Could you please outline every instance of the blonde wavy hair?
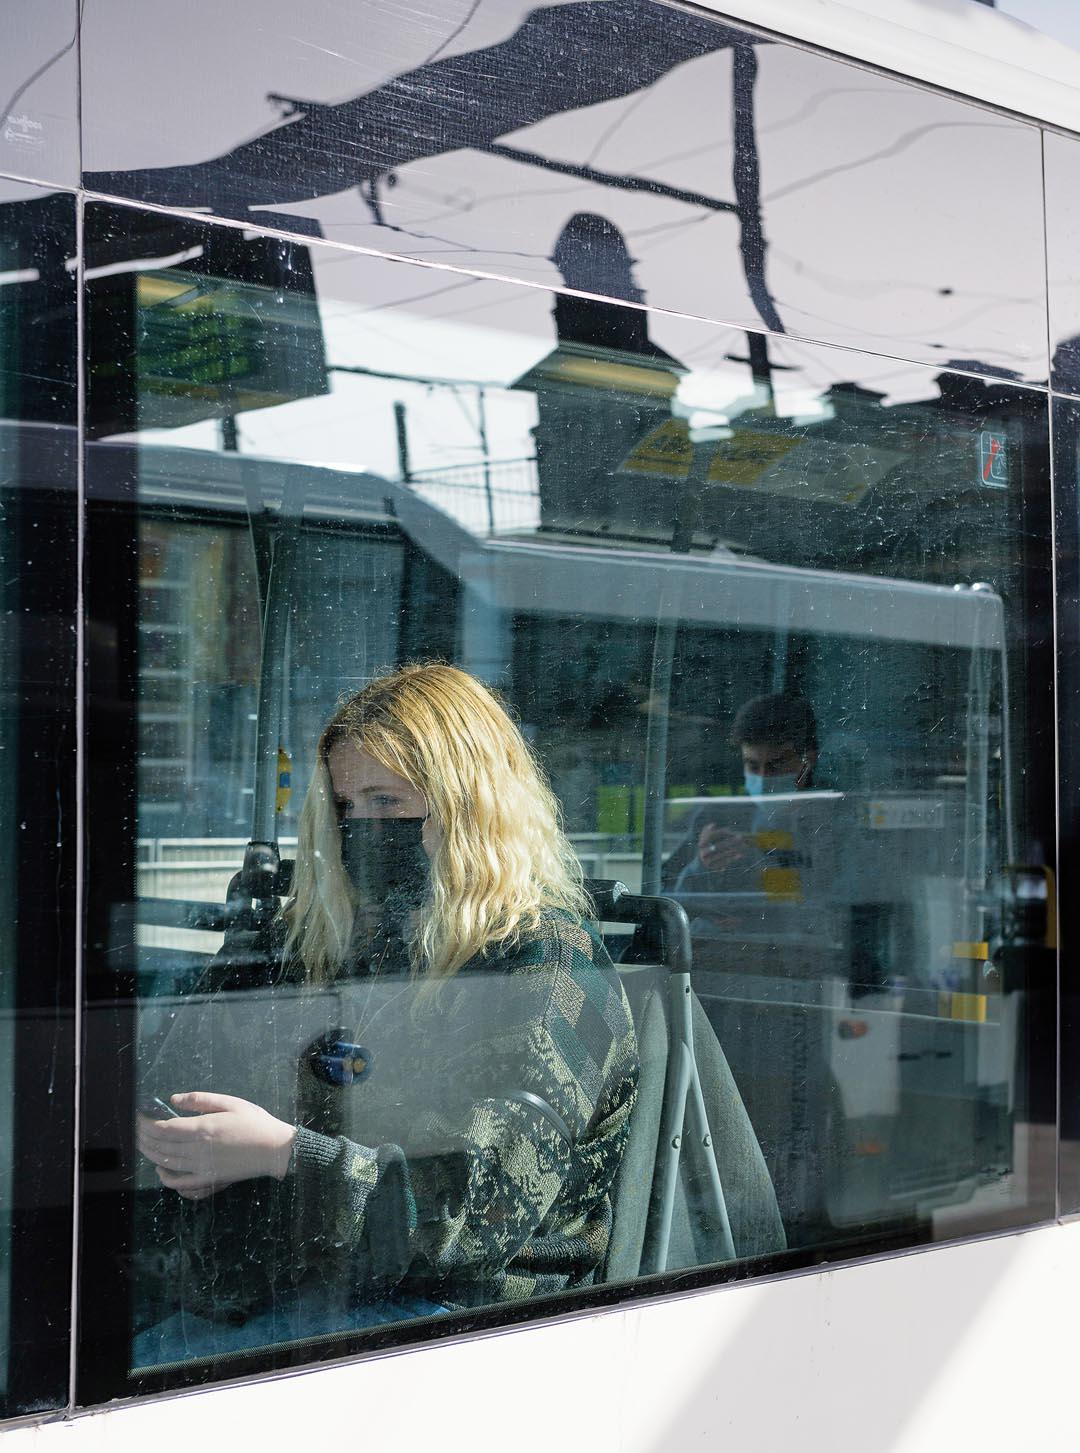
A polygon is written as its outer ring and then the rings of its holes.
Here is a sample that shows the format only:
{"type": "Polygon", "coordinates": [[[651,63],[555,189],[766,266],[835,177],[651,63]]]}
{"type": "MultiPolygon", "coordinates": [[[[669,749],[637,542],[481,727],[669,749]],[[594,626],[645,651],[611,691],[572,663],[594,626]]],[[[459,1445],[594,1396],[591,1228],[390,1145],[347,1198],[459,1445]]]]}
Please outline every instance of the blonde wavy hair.
{"type": "Polygon", "coordinates": [[[338,744],[347,740],[420,791],[441,833],[431,864],[429,890],[417,913],[409,947],[414,972],[436,979],[448,978],[484,949],[496,944],[512,947],[522,933],[536,926],[544,909],[563,909],[580,918],[590,912],[580,866],[561,828],[559,808],[537,760],[495,693],[464,671],[443,663],[410,664],[375,680],[342,703],[320,736],[314,773],[301,812],[293,890],[281,913],[288,927],[285,952],[299,958],[309,980],[329,981],[343,969],[359,902],[342,866],[339,828],[327,758],[338,744]]]}

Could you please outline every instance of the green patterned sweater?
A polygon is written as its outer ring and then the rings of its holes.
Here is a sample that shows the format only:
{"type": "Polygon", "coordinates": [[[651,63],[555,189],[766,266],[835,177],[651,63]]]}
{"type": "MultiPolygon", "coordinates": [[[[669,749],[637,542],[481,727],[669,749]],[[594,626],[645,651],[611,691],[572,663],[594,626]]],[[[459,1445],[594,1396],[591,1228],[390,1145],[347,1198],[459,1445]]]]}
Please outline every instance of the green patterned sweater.
{"type": "Polygon", "coordinates": [[[490,950],[431,992],[406,972],[400,941],[388,939],[376,965],[331,991],[327,1023],[368,1052],[370,1072],[355,1084],[326,1084],[301,1053],[291,1109],[224,1077],[250,1033],[227,1024],[241,994],[214,992],[188,1026],[189,1055],[201,1059],[203,1087],[244,1094],[299,1124],[293,1172],[284,1182],[250,1181],[181,1208],[186,1259],[184,1305],[210,1315],[243,1318],[290,1286],[319,1284],[343,1303],[415,1296],[450,1307],[508,1301],[589,1284],[603,1265],[612,1225],[611,1190],[625,1147],[638,1074],[636,1040],[624,990],[598,935],[568,915],[552,912],[512,950],[490,950]]]}

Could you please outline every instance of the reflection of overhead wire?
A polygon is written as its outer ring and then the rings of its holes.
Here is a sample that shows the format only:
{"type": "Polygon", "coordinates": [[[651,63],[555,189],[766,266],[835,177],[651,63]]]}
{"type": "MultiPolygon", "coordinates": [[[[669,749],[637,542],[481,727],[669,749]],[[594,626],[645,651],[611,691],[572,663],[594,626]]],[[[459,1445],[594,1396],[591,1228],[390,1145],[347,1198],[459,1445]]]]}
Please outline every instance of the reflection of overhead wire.
{"type": "Polygon", "coordinates": [[[834,176],[864,167],[882,159],[898,155],[933,132],[946,129],[987,129],[987,122],[938,122],[911,129],[888,146],[855,160],[829,167],[802,179],[770,192],[765,200],[771,202],[817,184],[834,176]]]}
{"type": "MultiPolygon", "coordinates": [[[[509,300],[502,284],[504,280],[499,280],[500,286],[496,296],[485,301],[458,308],[444,310],[430,315],[433,320],[441,321],[453,318],[459,318],[493,308],[500,308],[505,314],[509,300]]],[[[511,280],[513,302],[524,303],[535,297],[538,292],[542,296],[554,298],[558,294],[545,283],[539,287],[518,288],[511,280]]]]}
{"type": "MultiPolygon", "coordinates": [[[[1002,306],[998,301],[986,302],[958,317],[949,317],[946,321],[950,329],[967,324],[1002,306]]],[[[795,303],[788,302],[783,304],[789,312],[807,319],[832,326],[836,326],[836,319],[827,317],[807,309],[795,303]]],[[[889,339],[912,341],[927,343],[927,328],[906,332],[900,332],[890,327],[888,333],[889,339]]],[[[865,326],[860,326],[860,335],[865,335],[865,326]]],[[[970,346],[965,342],[964,347],[970,346]]]]}
{"type": "Polygon", "coordinates": [[[587,166],[592,164],[605,146],[640,105],[652,96],[652,87],[647,87],[640,92],[603,131],[586,157],[583,164],[587,166]]]}
{"type": "MultiPolygon", "coordinates": [[[[473,213],[483,208],[509,200],[518,200],[522,194],[519,189],[495,192],[474,198],[467,204],[460,204],[452,208],[448,208],[417,220],[427,225],[438,222],[448,217],[457,217],[466,212],[473,213]]],[[[527,194],[530,201],[542,198],[573,195],[577,189],[573,186],[530,189],[527,194]]]]}
{"type": "Polygon", "coordinates": [[[427,57],[421,64],[421,67],[429,65],[439,57],[461,34],[472,20],[483,0],[474,0],[463,19],[439,45],[427,57]]]}
{"type": "Polygon", "coordinates": [[[810,116],[826,101],[861,94],[881,95],[880,89],[868,87],[854,87],[850,88],[835,88],[816,93],[810,97],[794,112],[782,119],[759,129],[759,135],[773,134],[794,125],[810,116]]]}
{"type": "Polygon", "coordinates": [[[455,390],[461,387],[467,387],[485,389],[503,389],[507,386],[505,381],[483,380],[455,377],[443,377],[424,375],[415,375],[357,365],[327,364],[328,371],[422,385],[446,387],[455,390]]]}
{"type": "MultiPolygon", "coordinates": [[[[680,233],[676,232],[673,223],[671,229],[666,235],[656,236],[634,248],[639,258],[680,240],[680,233]]],[[[679,225],[683,227],[699,226],[710,221],[717,220],[716,213],[687,219],[679,225]]]]}
{"type": "Polygon", "coordinates": [[[688,218],[682,217],[662,223],[655,224],[645,227],[627,230],[624,235],[629,239],[635,239],[686,227],[709,220],[714,214],[710,211],[704,211],[694,217],[688,218]]]}
{"type": "Polygon", "coordinates": [[[399,308],[478,284],[482,279],[475,277],[468,277],[423,293],[403,298],[395,298],[382,303],[373,304],[361,310],[358,316],[380,311],[399,308]]]}
{"type": "MultiPolygon", "coordinates": [[[[449,385],[452,396],[459,409],[466,421],[472,431],[475,433],[478,427],[477,420],[470,414],[465,401],[462,396],[458,385],[449,385]]],[[[483,387],[483,384],[476,387],[483,387]]]]}
{"type": "MultiPolygon", "coordinates": [[[[938,295],[941,291],[940,285],[892,276],[888,278],[870,277],[853,283],[843,275],[810,266],[802,257],[796,257],[780,248],[772,247],[773,255],[799,271],[800,276],[808,277],[836,292],[847,291],[848,296],[858,299],[865,292],[878,297],[885,288],[893,291],[901,289],[938,295]]],[[[975,291],[965,288],[964,295],[972,299],[980,299],[1006,304],[1017,304],[1029,302],[1029,298],[1006,293],[998,294],[983,290],[975,291]]]]}
{"type": "MultiPolygon", "coordinates": [[[[411,256],[445,252],[474,253],[478,250],[473,244],[383,220],[374,222],[385,229],[422,242],[434,241],[443,244],[441,248],[411,249],[411,256]]],[[[527,258],[533,260],[541,258],[542,254],[525,250],[486,248],[481,249],[486,254],[527,258]]],[[[339,223],[321,223],[324,231],[339,229],[355,230],[357,224],[353,220],[339,223]]],[[[439,215],[456,215],[452,212],[439,215]]],[[[530,193],[532,197],[538,194],[530,193]]]]}
{"type": "MultiPolygon", "coordinates": [[[[757,128],[758,137],[774,134],[800,122],[817,110],[824,101],[861,94],[881,94],[868,87],[822,92],[808,99],[806,103],[787,117],[769,125],[757,128]]],[[[718,138],[708,143],[648,160],[644,165],[658,167],[693,159],[709,151],[730,146],[729,140],[718,138]]]]}

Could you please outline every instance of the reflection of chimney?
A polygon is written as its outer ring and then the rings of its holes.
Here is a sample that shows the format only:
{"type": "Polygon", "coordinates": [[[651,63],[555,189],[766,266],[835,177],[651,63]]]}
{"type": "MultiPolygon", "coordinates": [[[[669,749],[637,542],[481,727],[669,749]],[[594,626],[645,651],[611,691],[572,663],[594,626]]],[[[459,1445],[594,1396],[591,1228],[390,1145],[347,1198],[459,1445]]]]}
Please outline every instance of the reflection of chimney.
{"type": "Polygon", "coordinates": [[[595,213],[577,213],[569,219],[556,242],[552,258],[568,288],[636,303],[644,302],[644,296],[633,277],[633,262],[621,232],[611,221],[595,213]]]}
{"type": "Polygon", "coordinates": [[[644,294],[634,279],[632,259],[620,229],[607,219],[594,213],[577,213],[568,220],[557,240],[552,257],[566,287],[595,297],[556,296],[554,316],[558,340],[656,357],[668,357],[648,339],[647,315],[638,308],[612,305],[599,299],[609,298],[621,303],[643,303],[644,294]]]}
{"type": "Polygon", "coordinates": [[[557,346],[512,385],[537,395],[537,423],[534,429],[542,527],[594,534],[612,529],[636,535],[670,532],[673,493],[670,480],[686,470],[681,454],[689,448],[684,423],[672,419],[671,404],[685,367],[649,338],[649,314],[638,305],[645,300],[633,277],[633,261],[621,232],[612,222],[597,214],[579,213],[570,218],[558,238],[552,256],[566,286],[589,296],[555,294],[553,313],[557,346]]]}

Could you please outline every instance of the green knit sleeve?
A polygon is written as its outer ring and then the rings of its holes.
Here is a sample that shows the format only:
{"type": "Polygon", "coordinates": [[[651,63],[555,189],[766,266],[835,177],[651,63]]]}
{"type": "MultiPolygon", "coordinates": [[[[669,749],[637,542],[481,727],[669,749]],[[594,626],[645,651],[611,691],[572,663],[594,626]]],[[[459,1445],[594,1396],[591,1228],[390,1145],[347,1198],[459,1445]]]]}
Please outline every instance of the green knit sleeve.
{"type": "MultiPolygon", "coordinates": [[[[300,1128],[295,1163],[308,1232],[325,1245],[356,1249],[369,1276],[384,1290],[408,1274],[430,1287],[470,1282],[481,1300],[484,1286],[495,1282],[545,1222],[565,1185],[579,1147],[611,1093],[616,1066],[624,1079],[619,1119],[625,1122],[632,1099],[633,1069],[627,1067],[628,1020],[617,983],[593,964],[587,936],[579,930],[576,937],[562,933],[525,947],[502,969],[529,975],[535,1012],[495,1041],[477,1040],[473,1054],[491,1091],[464,1104],[427,1106],[413,1124],[409,1145],[366,1145],[300,1128]]],[[[601,1199],[609,1187],[598,1183],[591,1191],[601,1199]]]]}

